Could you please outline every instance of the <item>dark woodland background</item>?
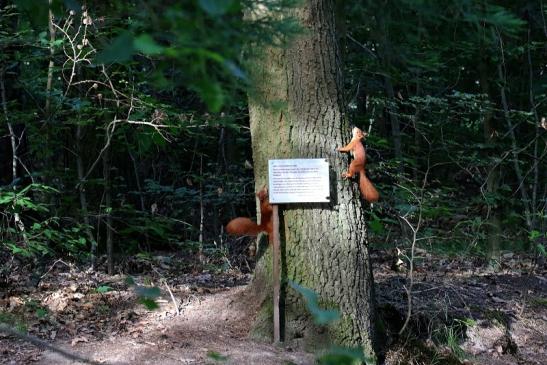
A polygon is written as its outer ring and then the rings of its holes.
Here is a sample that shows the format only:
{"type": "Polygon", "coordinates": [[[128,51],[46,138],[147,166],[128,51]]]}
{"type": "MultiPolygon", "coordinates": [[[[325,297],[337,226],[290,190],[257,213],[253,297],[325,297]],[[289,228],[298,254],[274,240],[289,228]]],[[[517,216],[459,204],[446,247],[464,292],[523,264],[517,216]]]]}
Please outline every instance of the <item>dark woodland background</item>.
{"type": "MultiPolygon", "coordinates": [[[[49,3],[23,0],[0,2],[0,74],[2,122],[0,126],[0,254],[4,263],[13,257],[39,267],[55,257],[71,258],[78,262],[105,265],[106,254],[113,258],[105,269],[112,271],[130,256],[149,257],[153,251],[177,251],[189,259],[197,254],[222,268],[237,246],[228,245],[222,227],[231,217],[256,215],[246,96],[257,87],[246,70],[256,44],[282,46],[301,30],[292,20],[278,16],[290,2],[273,2],[270,16],[251,26],[243,17],[244,1],[93,2],[52,1],[53,21],[49,21],[49,3]]],[[[381,202],[368,210],[370,245],[375,248],[408,247],[412,234],[402,217],[419,225],[419,246],[451,255],[471,255],[496,268],[503,250],[525,252],[538,257],[545,255],[546,162],[546,25],[544,5],[537,1],[370,1],[340,4],[339,39],[343,56],[346,106],[350,122],[371,133],[366,142],[368,158],[367,173],[381,192],[381,202]]],[[[6,276],[10,267],[2,265],[0,272],[6,276]]],[[[247,254],[240,247],[235,256],[247,254]]]]}

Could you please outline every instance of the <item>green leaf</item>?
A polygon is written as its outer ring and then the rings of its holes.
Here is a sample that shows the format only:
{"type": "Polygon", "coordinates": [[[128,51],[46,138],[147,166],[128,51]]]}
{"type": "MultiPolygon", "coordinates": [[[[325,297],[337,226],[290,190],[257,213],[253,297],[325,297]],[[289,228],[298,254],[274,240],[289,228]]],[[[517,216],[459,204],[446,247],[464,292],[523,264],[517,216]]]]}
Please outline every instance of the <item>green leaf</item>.
{"type": "Polygon", "coordinates": [[[328,352],[321,356],[317,359],[319,364],[330,365],[347,365],[362,364],[363,362],[368,365],[376,364],[375,363],[374,359],[366,357],[361,348],[332,347],[328,352]]]}
{"type": "Polygon", "coordinates": [[[210,15],[215,16],[219,16],[224,14],[228,11],[232,4],[234,0],[199,0],[198,2],[201,8],[210,15]]]}
{"type": "Polygon", "coordinates": [[[531,232],[530,230],[529,237],[530,241],[534,241],[543,235],[538,231],[536,230],[532,230],[531,232]]]}
{"type": "Polygon", "coordinates": [[[154,310],[159,308],[159,306],[153,299],[149,298],[140,298],[139,301],[141,304],[145,305],[147,309],[152,310],[154,310]]]}
{"type": "Polygon", "coordinates": [[[15,193],[7,192],[9,193],[2,193],[2,195],[0,195],[0,204],[2,204],[11,203],[13,200],[15,196],[15,193]]]}
{"type": "Polygon", "coordinates": [[[228,360],[228,357],[221,354],[215,351],[208,351],[207,353],[207,357],[216,361],[224,362],[228,360]]]}
{"type": "Polygon", "coordinates": [[[44,318],[47,314],[48,313],[46,309],[42,308],[37,308],[39,309],[36,309],[35,313],[38,318],[44,318]]]}
{"type": "Polygon", "coordinates": [[[219,83],[214,81],[208,80],[205,79],[195,85],[195,89],[201,98],[207,105],[211,112],[219,112],[223,105],[224,101],[224,94],[222,89],[219,83]]]}
{"type": "Polygon", "coordinates": [[[35,28],[39,29],[47,25],[48,14],[49,8],[48,2],[44,1],[26,0],[15,0],[15,3],[18,9],[22,13],[29,19],[31,23],[35,28]]]}
{"type": "Polygon", "coordinates": [[[542,244],[537,244],[537,250],[542,256],[547,257],[547,251],[544,245],[542,244]]]}
{"type": "Polygon", "coordinates": [[[161,293],[159,288],[157,287],[146,287],[137,285],[135,288],[136,293],[139,297],[150,298],[154,298],[159,297],[161,293]]]}
{"type": "Polygon", "coordinates": [[[375,215],[373,215],[373,220],[370,221],[369,226],[372,231],[376,234],[382,234],[384,231],[384,227],[381,220],[375,215]]]}
{"type": "Polygon", "coordinates": [[[125,279],[126,284],[130,285],[131,286],[136,284],[134,278],[130,276],[127,276],[125,279]]]}
{"type": "Polygon", "coordinates": [[[324,325],[339,319],[340,315],[338,311],[330,309],[325,310],[320,308],[318,302],[318,297],[316,293],[310,289],[302,286],[294,282],[289,280],[289,285],[298,292],[303,295],[308,309],[312,315],[316,323],[320,325],[324,325]]]}
{"type": "Polygon", "coordinates": [[[133,40],[133,45],[135,49],[145,54],[150,55],[160,54],[164,51],[164,47],[160,45],[148,34],[142,34],[133,40]]]}
{"type": "Polygon", "coordinates": [[[116,62],[121,63],[131,60],[132,57],[135,52],[133,35],[125,30],[113,40],[106,48],[99,52],[97,56],[96,61],[100,63],[112,63],[116,62]]]}
{"type": "Polygon", "coordinates": [[[97,292],[103,294],[101,293],[106,293],[112,290],[112,288],[108,286],[99,286],[96,290],[97,292]]]}

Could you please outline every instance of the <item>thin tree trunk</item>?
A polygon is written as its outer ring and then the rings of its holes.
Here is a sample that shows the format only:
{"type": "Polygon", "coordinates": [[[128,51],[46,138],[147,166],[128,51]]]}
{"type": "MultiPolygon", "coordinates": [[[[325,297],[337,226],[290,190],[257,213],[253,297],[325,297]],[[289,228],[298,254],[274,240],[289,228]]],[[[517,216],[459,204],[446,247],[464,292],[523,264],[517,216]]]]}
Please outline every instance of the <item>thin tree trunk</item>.
{"type": "Polygon", "coordinates": [[[534,86],[533,82],[534,78],[532,60],[530,48],[531,48],[530,36],[531,30],[529,26],[528,33],[528,39],[527,56],[529,72],[529,97],[530,107],[533,113],[536,127],[535,129],[533,157],[533,176],[532,189],[531,208],[533,213],[531,219],[531,229],[537,229],[537,218],[539,209],[537,200],[539,183],[539,159],[538,154],[540,135],[540,118],[538,114],[534,93],[534,86]]]}
{"type": "Polygon", "coordinates": [[[204,225],[204,210],[203,187],[203,155],[200,155],[200,178],[199,189],[200,209],[200,213],[199,236],[199,251],[198,255],[201,263],[204,263],[203,249],[204,225]]]}
{"type": "Polygon", "coordinates": [[[137,162],[136,158],[130,150],[128,144],[128,153],[132,162],[133,169],[135,176],[135,180],[139,194],[140,207],[142,212],[146,212],[146,207],[144,199],[142,186],[140,180],[140,179],[137,162]]]}
{"type": "MultiPolygon", "coordinates": [[[[12,177],[13,189],[16,190],[16,181],[18,177],[17,173],[18,165],[18,144],[17,137],[14,130],[13,126],[10,121],[7,106],[7,101],[5,85],[4,79],[5,71],[4,66],[0,70],[0,94],[4,118],[8,128],[10,139],[12,151],[12,177]]],[[[20,232],[26,245],[28,242],[24,223],[21,219],[19,214],[16,210],[14,213],[14,221],[17,228],[20,232]]]]}
{"type": "MultiPolygon", "coordinates": [[[[386,107],[390,121],[393,144],[394,155],[398,162],[402,161],[402,146],[400,126],[400,122],[396,111],[394,108],[396,102],[394,89],[391,77],[389,74],[383,75],[384,83],[384,87],[387,98],[387,103],[386,107]]],[[[389,73],[391,69],[391,52],[389,40],[387,37],[388,34],[386,22],[384,18],[384,11],[380,10],[377,17],[377,23],[380,30],[379,39],[379,46],[378,51],[384,70],[389,73]]],[[[398,169],[402,172],[402,164],[400,163],[398,169]]]]}
{"type": "MultiPolygon", "coordinates": [[[[352,138],[343,112],[341,62],[336,40],[334,6],[331,0],[307,0],[290,14],[300,20],[305,31],[287,48],[266,48],[255,60],[256,66],[253,75],[258,86],[257,93],[250,96],[249,107],[256,189],[263,188],[267,179],[268,160],[276,158],[327,158],[330,166],[332,204],[299,204],[282,206],[280,212],[282,268],[282,282],[292,280],[315,291],[324,305],[341,310],[342,320],[324,331],[314,325],[303,305],[300,295],[283,285],[281,292],[283,337],[288,341],[297,340],[313,347],[321,347],[332,341],[339,344],[362,347],[367,355],[375,354],[373,283],[366,239],[366,222],[357,186],[354,182],[341,180],[340,174],[347,168],[348,159],[334,150],[344,145],[352,138]]],[[[272,338],[271,307],[271,250],[258,261],[254,278],[249,290],[265,301],[255,324],[253,335],[272,338]]]]}
{"type": "MultiPolygon", "coordinates": [[[[486,216],[486,229],[487,233],[488,259],[490,265],[497,268],[501,258],[500,253],[501,229],[500,212],[500,208],[496,199],[492,205],[492,197],[497,195],[499,191],[500,179],[500,165],[494,164],[492,168],[488,173],[486,180],[486,192],[485,201],[488,206],[486,216]]],[[[496,129],[494,125],[493,111],[490,107],[484,116],[483,131],[485,142],[490,148],[490,158],[494,159],[500,153],[494,149],[497,140],[496,129]]],[[[490,85],[487,73],[488,69],[483,59],[479,64],[480,87],[483,93],[490,97],[490,85]]]]}
{"type": "Polygon", "coordinates": [[[82,155],[82,126],[78,123],[76,130],[75,142],[76,144],[76,160],[78,179],[79,182],[78,187],[81,213],[85,226],[85,232],[91,246],[90,251],[91,269],[95,269],[97,250],[97,242],[93,236],[91,229],[91,225],[90,221],[86,191],[85,187],[86,183],[84,179],[84,173],[85,173],[82,155]]]}
{"type": "Polygon", "coordinates": [[[506,81],[503,70],[502,63],[497,66],[500,83],[500,91],[501,101],[504,113],[504,118],[506,122],[511,143],[511,153],[513,156],[513,165],[519,186],[518,190],[520,191],[523,206],[524,206],[525,217],[526,223],[529,229],[532,229],[532,224],[529,195],[527,186],[521,168],[519,158],[516,137],[510,114],[505,87],[506,81]]]}
{"type": "Polygon", "coordinates": [[[54,61],[54,44],[56,37],[56,33],[55,28],[53,23],[54,19],[54,16],[51,8],[52,4],[52,0],[49,0],[48,25],[50,37],[50,44],[49,48],[50,54],[50,58],[48,66],[48,71],[46,87],[46,96],[45,109],[46,117],[50,117],[51,97],[52,85],[53,81],[54,61]]]}
{"type": "MultiPolygon", "coordinates": [[[[402,162],[402,147],[400,126],[400,122],[395,110],[394,109],[394,105],[396,101],[395,94],[391,79],[389,76],[384,76],[384,84],[388,100],[387,108],[389,116],[394,147],[394,155],[397,161],[402,162]]],[[[401,165],[403,164],[399,163],[399,170],[402,170],[401,165]]]]}
{"type": "MultiPolygon", "coordinates": [[[[124,133],[124,137],[126,144],[128,154],[132,162],[133,170],[135,176],[135,180],[139,195],[140,208],[142,213],[145,214],[146,212],[146,206],[144,196],[144,194],[140,180],[138,165],[137,159],[131,150],[131,147],[128,140],[126,135],[124,133]]],[[[146,245],[146,249],[150,250],[150,240],[148,232],[145,232],[144,235],[146,245]]]]}
{"type": "Polygon", "coordinates": [[[107,270],[109,275],[113,275],[114,271],[113,246],[112,205],[111,186],[110,169],[111,165],[110,156],[111,152],[111,148],[110,146],[105,150],[102,158],[103,162],[104,196],[105,194],[105,212],[106,220],[105,224],[106,228],[106,239],[107,261],[107,270]]]}

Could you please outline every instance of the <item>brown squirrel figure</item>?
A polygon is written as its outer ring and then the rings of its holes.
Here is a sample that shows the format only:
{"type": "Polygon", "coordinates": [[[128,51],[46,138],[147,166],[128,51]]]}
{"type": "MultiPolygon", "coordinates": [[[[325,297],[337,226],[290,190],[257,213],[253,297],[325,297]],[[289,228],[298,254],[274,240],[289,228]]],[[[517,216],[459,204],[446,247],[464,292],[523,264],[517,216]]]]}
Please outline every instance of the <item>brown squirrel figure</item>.
{"type": "Polygon", "coordinates": [[[345,179],[352,178],[357,173],[359,173],[359,189],[364,199],[370,203],[375,202],[379,200],[379,194],[378,192],[372,183],[366,176],[365,172],[366,156],[366,152],[361,140],[368,135],[355,126],[352,131],[352,139],[346,146],[337,148],[338,151],[343,152],[351,152],[353,156],[353,160],[350,165],[348,171],[341,174],[345,179]]]}
{"type": "Polygon", "coordinates": [[[269,201],[267,190],[265,187],[256,194],[259,199],[260,203],[261,221],[259,225],[249,218],[245,217],[237,217],[230,221],[226,226],[226,232],[232,235],[239,236],[257,236],[259,233],[264,232],[268,234],[270,244],[272,240],[273,223],[272,220],[272,207],[269,201]]]}

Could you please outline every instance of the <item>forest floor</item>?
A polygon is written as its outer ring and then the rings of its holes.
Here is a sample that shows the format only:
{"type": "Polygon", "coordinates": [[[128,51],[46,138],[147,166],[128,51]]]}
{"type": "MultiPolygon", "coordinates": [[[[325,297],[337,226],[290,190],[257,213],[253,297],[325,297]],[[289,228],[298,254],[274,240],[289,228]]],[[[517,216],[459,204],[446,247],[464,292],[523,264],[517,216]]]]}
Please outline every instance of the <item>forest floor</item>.
{"type": "MultiPolygon", "coordinates": [[[[136,301],[136,293],[122,275],[109,276],[100,273],[83,271],[75,266],[56,261],[37,280],[14,265],[8,282],[0,283],[0,320],[16,326],[23,323],[29,333],[78,356],[104,364],[314,364],[315,355],[295,349],[256,342],[247,337],[257,308],[247,298],[244,289],[251,276],[234,270],[220,273],[198,271],[180,275],[180,261],[172,260],[167,256],[155,256],[153,260],[134,264],[148,266],[151,275],[133,275],[137,283],[156,285],[162,289],[158,310],[150,311],[136,301]],[[169,289],[180,303],[178,316],[169,289]]],[[[486,271],[480,263],[468,258],[444,258],[422,251],[414,275],[412,318],[409,335],[402,337],[394,336],[403,322],[407,307],[405,288],[408,284],[405,268],[398,272],[391,269],[392,256],[386,251],[374,251],[372,255],[379,309],[383,316],[389,336],[386,341],[386,364],[449,364],[476,364],[493,365],[520,364],[547,365],[547,272],[545,267],[534,267],[531,259],[507,253],[498,272],[486,271]]],[[[21,339],[0,333],[0,364],[73,364],[78,362],[67,360],[55,351],[41,349],[21,339]]]]}

